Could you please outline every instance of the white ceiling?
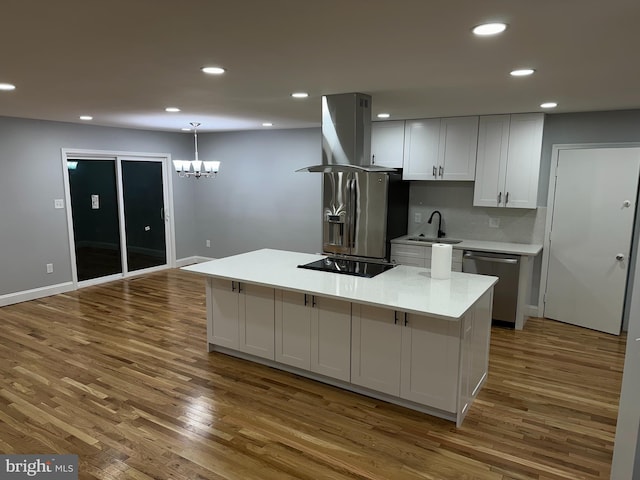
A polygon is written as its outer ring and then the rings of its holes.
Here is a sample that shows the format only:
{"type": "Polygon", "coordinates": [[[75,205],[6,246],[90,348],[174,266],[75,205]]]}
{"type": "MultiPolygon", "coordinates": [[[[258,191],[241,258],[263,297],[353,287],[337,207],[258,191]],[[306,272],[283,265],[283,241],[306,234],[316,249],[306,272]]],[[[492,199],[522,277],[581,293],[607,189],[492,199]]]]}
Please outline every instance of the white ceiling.
{"type": "Polygon", "coordinates": [[[0,92],[0,115],[80,123],[79,114],[93,115],[92,124],[158,130],[176,130],[198,120],[203,131],[260,129],[263,122],[274,122],[274,129],[320,125],[320,95],[356,91],[372,95],[374,114],[385,111],[395,119],[538,111],[540,103],[553,100],[560,104],[554,112],[568,112],[640,108],[640,62],[636,56],[640,45],[640,0],[124,0],[2,0],[0,7],[0,81],[17,85],[13,92],[0,92]],[[469,30],[478,23],[500,20],[510,24],[505,34],[489,38],[476,38],[469,30]],[[221,65],[229,71],[221,77],[205,75],[198,69],[205,65],[221,65]],[[537,69],[532,77],[510,78],[511,69],[527,66],[537,69]],[[301,90],[311,93],[307,100],[293,100],[289,93],[301,90]],[[178,106],[183,112],[174,114],[163,112],[166,106],[178,106]]]}

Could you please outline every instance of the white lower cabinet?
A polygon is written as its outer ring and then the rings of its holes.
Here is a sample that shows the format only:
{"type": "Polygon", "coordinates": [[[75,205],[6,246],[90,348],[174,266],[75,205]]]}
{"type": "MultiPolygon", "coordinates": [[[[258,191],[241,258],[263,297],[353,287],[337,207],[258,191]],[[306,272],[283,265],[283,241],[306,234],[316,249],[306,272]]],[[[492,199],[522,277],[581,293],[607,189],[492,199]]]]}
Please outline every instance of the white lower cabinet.
{"type": "Polygon", "coordinates": [[[350,381],[351,315],[351,303],[333,299],[295,292],[277,290],[276,294],[275,345],[275,360],[282,363],[330,377],[346,381],[350,381]]]}
{"type": "Polygon", "coordinates": [[[209,338],[211,343],[272,360],[274,359],[274,289],[257,285],[219,279],[209,279],[209,285],[211,290],[210,327],[209,338]]]}
{"type": "Polygon", "coordinates": [[[282,363],[303,369],[310,370],[311,348],[311,310],[308,306],[308,295],[296,292],[276,290],[275,317],[275,360],[282,363]]]}
{"type": "Polygon", "coordinates": [[[351,371],[350,367],[351,359],[350,355],[351,347],[351,303],[339,300],[324,297],[312,296],[311,335],[311,371],[334,378],[350,382],[351,371]]]}
{"type": "Polygon", "coordinates": [[[352,352],[352,383],[418,403],[449,412],[457,412],[458,377],[460,342],[460,323],[409,314],[372,306],[354,304],[352,321],[353,329],[352,352]]]}
{"type": "MultiPolygon", "coordinates": [[[[408,245],[396,243],[391,243],[391,250],[390,261],[397,264],[421,267],[431,268],[431,263],[432,249],[430,244],[420,245],[408,245]]],[[[452,265],[451,270],[455,272],[462,272],[462,259],[463,251],[458,249],[453,249],[452,254],[452,265]]]]}
{"type": "Polygon", "coordinates": [[[401,350],[401,341],[402,329],[397,326],[397,313],[392,310],[365,305],[357,305],[352,306],[353,313],[352,322],[352,340],[351,379],[352,383],[381,392],[396,396],[400,396],[401,350]]]}

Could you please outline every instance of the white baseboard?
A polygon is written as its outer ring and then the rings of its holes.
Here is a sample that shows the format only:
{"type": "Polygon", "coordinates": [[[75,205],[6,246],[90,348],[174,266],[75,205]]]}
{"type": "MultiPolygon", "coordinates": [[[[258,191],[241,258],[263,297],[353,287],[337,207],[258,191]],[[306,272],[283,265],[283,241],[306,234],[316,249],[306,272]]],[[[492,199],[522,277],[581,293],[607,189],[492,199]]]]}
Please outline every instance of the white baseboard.
{"type": "Polygon", "coordinates": [[[13,293],[0,296],[0,307],[14,304],[63,293],[75,290],[73,282],[66,282],[59,284],[13,293]]]}
{"type": "Polygon", "coordinates": [[[539,317],[539,310],[537,305],[527,305],[525,308],[525,316],[530,317],[539,317]]]}
{"type": "Polygon", "coordinates": [[[198,263],[202,263],[207,261],[214,260],[214,258],[205,257],[197,256],[190,256],[192,257],[188,257],[176,260],[176,268],[178,268],[198,263]]]}

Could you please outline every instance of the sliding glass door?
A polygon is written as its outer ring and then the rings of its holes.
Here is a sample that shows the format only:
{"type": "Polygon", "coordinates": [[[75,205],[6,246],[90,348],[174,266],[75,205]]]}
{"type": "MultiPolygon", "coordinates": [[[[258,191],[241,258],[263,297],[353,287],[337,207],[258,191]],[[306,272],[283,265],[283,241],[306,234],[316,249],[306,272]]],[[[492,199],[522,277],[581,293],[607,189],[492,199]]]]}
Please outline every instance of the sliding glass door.
{"type": "Polygon", "coordinates": [[[68,162],[70,194],[73,217],[73,226],[77,275],[78,281],[83,281],[123,273],[119,219],[118,195],[116,177],[116,160],[91,160],[75,159],[68,162]]]}
{"type": "Polygon", "coordinates": [[[67,163],[72,226],[73,250],[75,254],[75,270],[77,282],[89,284],[120,278],[129,274],[150,271],[168,266],[169,225],[166,213],[167,193],[166,158],[157,157],[83,157],[67,155],[67,163]]]}
{"type": "Polygon", "coordinates": [[[123,160],[121,164],[124,207],[124,215],[126,235],[126,258],[128,271],[135,271],[167,264],[165,221],[165,212],[163,186],[163,166],[158,162],[123,160]]]}

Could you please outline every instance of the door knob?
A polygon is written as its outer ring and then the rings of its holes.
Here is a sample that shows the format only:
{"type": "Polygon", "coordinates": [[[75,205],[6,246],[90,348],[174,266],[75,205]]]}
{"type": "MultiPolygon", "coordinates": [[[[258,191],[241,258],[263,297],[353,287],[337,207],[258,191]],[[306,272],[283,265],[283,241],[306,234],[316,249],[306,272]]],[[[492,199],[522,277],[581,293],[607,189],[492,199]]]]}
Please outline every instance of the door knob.
{"type": "Polygon", "coordinates": [[[625,257],[623,254],[620,253],[616,255],[616,259],[619,261],[623,261],[625,257]]]}
{"type": "Polygon", "coordinates": [[[629,208],[631,205],[631,201],[627,200],[626,199],[623,203],[623,207],[629,208]]]}

